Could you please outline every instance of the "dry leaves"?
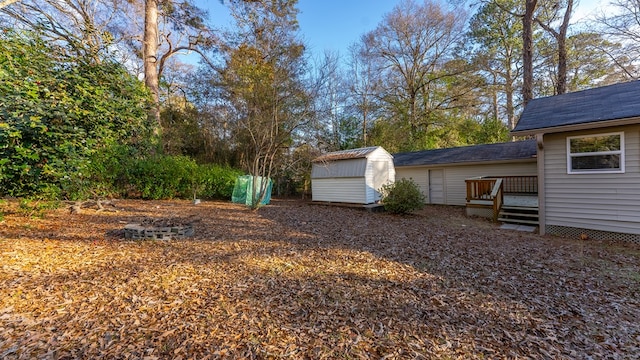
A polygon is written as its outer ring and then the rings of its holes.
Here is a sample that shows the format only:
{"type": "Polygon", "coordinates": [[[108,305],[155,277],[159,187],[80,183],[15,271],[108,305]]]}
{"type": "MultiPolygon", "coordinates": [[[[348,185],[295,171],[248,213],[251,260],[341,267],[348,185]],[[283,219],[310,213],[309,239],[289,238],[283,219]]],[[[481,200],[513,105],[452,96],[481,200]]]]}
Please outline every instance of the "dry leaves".
{"type": "Polygon", "coordinates": [[[464,217],[462,208],[430,207],[418,215],[405,217],[281,200],[255,213],[235,204],[215,203],[117,201],[118,213],[87,211],[71,215],[64,209],[52,212],[41,220],[8,213],[0,228],[0,359],[121,358],[125,359],[286,358],[316,359],[353,358],[421,359],[516,358],[633,358],[640,354],[640,250],[639,246],[553,238],[500,230],[492,223],[464,217]],[[118,235],[125,224],[158,219],[196,219],[194,239],[175,241],[126,241],[118,235]]]}

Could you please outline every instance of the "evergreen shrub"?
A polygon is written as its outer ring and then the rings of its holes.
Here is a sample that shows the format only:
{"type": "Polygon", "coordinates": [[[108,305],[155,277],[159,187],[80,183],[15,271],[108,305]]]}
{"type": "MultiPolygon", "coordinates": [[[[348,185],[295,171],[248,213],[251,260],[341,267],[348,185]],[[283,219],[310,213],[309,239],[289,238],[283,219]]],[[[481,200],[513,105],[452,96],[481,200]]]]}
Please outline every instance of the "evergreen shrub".
{"type": "Polygon", "coordinates": [[[232,193],[237,177],[243,175],[243,172],[239,170],[224,166],[208,164],[206,165],[200,165],[199,170],[202,187],[201,191],[199,193],[201,198],[227,200],[231,199],[232,193]]]}
{"type": "Polygon", "coordinates": [[[379,191],[382,195],[382,203],[386,212],[387,211],[396,214],[405,214],[424,208],[425,197],[416,183],[411,179],[406,179],[404,178],[391,184],[384,185],[379,191]]]}

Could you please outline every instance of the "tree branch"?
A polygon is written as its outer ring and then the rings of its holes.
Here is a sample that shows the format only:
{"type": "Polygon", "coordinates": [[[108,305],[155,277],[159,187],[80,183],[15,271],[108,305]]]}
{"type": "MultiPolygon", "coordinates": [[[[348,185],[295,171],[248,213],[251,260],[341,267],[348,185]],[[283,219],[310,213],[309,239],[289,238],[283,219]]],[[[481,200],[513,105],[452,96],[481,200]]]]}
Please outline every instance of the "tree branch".
{"type": "Polygon", "coordinates": [[[2,0],[4,1],[0,2],[0,9],[1,9],[12,4],[17,2],[21,0],[2,0]]]}

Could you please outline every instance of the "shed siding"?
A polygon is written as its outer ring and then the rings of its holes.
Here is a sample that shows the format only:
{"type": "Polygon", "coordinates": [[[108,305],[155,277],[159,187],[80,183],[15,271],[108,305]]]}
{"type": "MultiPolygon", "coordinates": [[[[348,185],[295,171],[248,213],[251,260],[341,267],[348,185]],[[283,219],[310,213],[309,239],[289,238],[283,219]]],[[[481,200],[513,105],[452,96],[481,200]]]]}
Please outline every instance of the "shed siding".
{"type": "Polygon", "coordinates": [[[626,233],[640,234],[640,125],[608,128],[595,130],[544,135],[545,159],[544,169],[545,173],[545,225],[550,226],[559,226],[626,233]],[[566,137],[572,136],[605,133],[624,131],[625,151],[625,174],[567,174],[566,137]]]}
{"type": "Polygon", "coordinates": [[[327,178],[356,177],[364,177],[367,166],[367,158],[359,158],[357,159],[350,159],[335,161],[314,163],[312,167],[312,179],[327,178]]]}
{"type": "Polygon", "coordinates": [[[384,184],[395,181],[395,172],[393,164],[393,158],[385,151],[380,148],[368,155],[368,161],[365,173],[366,185],[366,203],[373,203],[380,200],[380,194],[378,191],[384,184]]]}
{"type": "MultiPolygon", "coordinates": [[[[381,197],[377,191],[382,185],[395,180],[395,173],[392,156],[381,147],[373,148],[364,148],[359,150],[367,150],[365,157],[351,158],[338,158],[334,160],[313,162],[312,171],[312,200],[317,201],[340,202],[347,203],[368,204],[376,202],[381,197]]],[[[346,154],[340,153],[333,153],[337,156],[346,154]]],[[[332,159],[328,155],[325,159],[332,159]]]]}
{"type": "Polygon", "coordinates": [[[312,182],[312,200],[316,201],[354,203],[362,204],[366,203],[366,189],[364,177],[354,177],[352,178],[328,178],[314,179],[312,182]]]}
{"type": "MultiPolygon", "coordinates": [[[[444,168],[444,173],[443,177],[445,182],[444,197],[445,195],[444,203],[448,205],[458,205],[463,206],[466,202],[466,185],[465,180],[471,178],[481,176],[506,176],[533,175],[537,174],[537,167],[535,159],[528,161],[505,163],[462,165],[452,165],[444,167],[440,165],[432,167],[426,166],[422,167],[400,168],[396,168],[396,178],[412,178],[419,186],[422,192],[428,197],[429,192],[428,173],[428,169],[444,168]]],[[[431,199],[426,199],[427,203],[432,203],[431,199]]]]}

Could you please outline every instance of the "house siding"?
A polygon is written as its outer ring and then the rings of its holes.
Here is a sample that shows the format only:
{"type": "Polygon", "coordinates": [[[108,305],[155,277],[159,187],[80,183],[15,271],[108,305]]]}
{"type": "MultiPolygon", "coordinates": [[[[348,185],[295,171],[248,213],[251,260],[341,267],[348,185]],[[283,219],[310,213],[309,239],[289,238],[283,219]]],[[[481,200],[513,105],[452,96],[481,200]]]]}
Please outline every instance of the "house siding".
{"type": "Polygon", "coordinates": [[[366,203],[366,186],[364,177],[354,177],[352,178],[328,178],[314,179],[312,182],[312,200],[315,201],[333,202],[350,203],[355,203],[362,204],[366,203]]]}
{"type": "Polygon", "coordinates": [[[429,194],[428,196],[430,204],[445,204],[445,195],[446,191],[445,182],[445,173],[444,169],[428,169],[429,190],[429,194]]]}
{"type": "Polygon", "coordinates": [[[544,167],[545,177],[544,181],[545,223],[546,228],[566,227],[633,234],[640,234],[640,124],[630,126],[605,128],[594,130],[544,135],[545,160],[544,167]],[[610,132],[624,132],[625,154],[625,173],[595,174],[567,174],[566,137],[606,133],[610,132]]]}
{"type": "MultiPolygon", "coordinates": [[[[400,167],[396,168],[396,179],[411,178],[419,185],[426,197],[429,193],[429,186],[428,169],[443,169],[443,178],[445,185],[443,190],[444,196],[444,204],[449,205],[458,205],[462,206],[466,204],[466,185],[465,180],[471,178],[481,176],[504,176],[535,175],[537,172],[537,166],[534,158],[530,160],[514,162],[464,165],[465,164],[445,166],[440,165],[431,167],[416,167],[406,168],[400,167]]],[[[425,201],[431,203],[430,198],[425,201]]]]}
{"type": "Polygon", "coordinates": [[[428,168],[422,167],[418,167],[406,168],[396,167],[396,179],[410,179],[414,181],[418,186],[421,191],[425,197],[425,202],[430,204],[430,200],[428,197],[429,191],[428,172],[428,168]]]}

